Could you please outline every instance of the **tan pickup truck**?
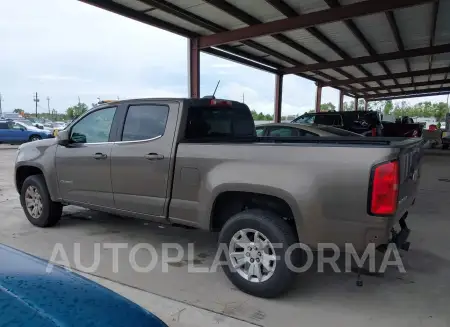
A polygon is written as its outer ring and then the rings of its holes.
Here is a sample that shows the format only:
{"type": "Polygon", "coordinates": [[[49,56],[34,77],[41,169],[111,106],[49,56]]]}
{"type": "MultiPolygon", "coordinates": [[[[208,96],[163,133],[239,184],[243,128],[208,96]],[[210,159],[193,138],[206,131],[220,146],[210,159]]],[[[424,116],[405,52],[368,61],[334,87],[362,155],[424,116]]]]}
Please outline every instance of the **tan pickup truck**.
{"type": "Polygon", "coordinates": [[[285,253],[290,245],[300,242],[316,249],[319,242],[335,243],[342,249],[347,242],[362,252],[370,242],[380,246],[394,240],[400,247],[407,248],[409,231],[404,220],[415,199],[422,154],[420,139],[345,137],[257,137],[251,113],[247,106],[238,102],[206,98],[202,99],[141,99],[113,102],[93,108],[60,132],[57,138],[28,143],[19,147],[15,168],[15,181],[26,217],[32,224],[42,227],[53,226],[60,219],[63,205],[70,204],[126,216],[220,232],[219,242],[227,245],[229,265],[224,267],[225,274],[241,290],[259,296],[272,297],[282,293],[291,285],[295,274],[287,265],[285,253]],[[402,229],[392,233],[392,228],[399,224],[402,229]]]}

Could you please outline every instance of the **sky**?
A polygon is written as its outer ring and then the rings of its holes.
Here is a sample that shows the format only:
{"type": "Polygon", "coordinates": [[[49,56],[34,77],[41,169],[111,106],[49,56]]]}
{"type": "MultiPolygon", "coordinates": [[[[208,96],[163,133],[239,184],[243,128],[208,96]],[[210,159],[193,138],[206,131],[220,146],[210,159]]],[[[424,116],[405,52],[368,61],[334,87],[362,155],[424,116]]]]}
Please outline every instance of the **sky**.
{"type": "MultiPolygon", "coordinates": [[[[119,99],[142,97],[188,97],[187,56],[187,39],[74,0],[16,0],[0,2],[0,90],[3,100],[2,104],[3,112],[9,112],[16,108],[21,108],[28,112],[35,111],[34,94],[38,92],[39,101],[38,112],[47,112],[48,105],[62,114],[68,107],[78,103],[78,98],[89,106],[99,99],[119,99]]],[[[201,96],[211,94],[218,80],[222,81],[215,96],[240,101],[244,93],[245,102],[250,108],[262,113],[273,113],[275,76],[271,74],[202,53],[201,58],[201,96]]],[[[286,75],[284,81],[282,115],[300,114],[314,108],[315,86],[313,82],[296,76],[286,75]]],[[[331,102],[337,106],[339,95],[337,89],[323,88],[322,103],[331,102]]],[[[446,101],[446,96],[427,97],[425,101],[446,101]]],[[[425,100],[424,97],[407,100],[413,104],[425,100]]],[[[346,97],[345,101],[353,100],[346,97]]]]}

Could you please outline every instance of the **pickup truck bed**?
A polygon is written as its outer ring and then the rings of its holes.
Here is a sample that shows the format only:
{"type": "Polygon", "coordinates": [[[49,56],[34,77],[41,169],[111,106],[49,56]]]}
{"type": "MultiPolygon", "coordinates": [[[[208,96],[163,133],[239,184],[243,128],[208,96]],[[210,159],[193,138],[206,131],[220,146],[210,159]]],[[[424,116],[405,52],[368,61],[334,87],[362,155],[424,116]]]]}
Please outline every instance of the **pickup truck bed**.
{"type": "Polygon", "coordinates": [[[121,215],[161,222],[184,225],[219,232],[219,243],[224,244],[229,251],[223,254],[229,264],[223,267],[225,273],[240,290],[259,296],[270,297],[278,295],[287,290],[295,275],[288,267],[286,250],[300,241],[315,250],[320,243],[333,243],[343,249],[348,242],[361,252],[371,243],[381,247],[394,239],[400,247],[406,244],[407,229],[405,219],[416,195],[422,154],[421,139],[324,137],[316,138],[257,138],[249,107],[238,102],[212,99],[139,99],[115,102],[95,108],[73,122],[54,139],[36,142],[20,146],[16,162],[15,180],[25,214],[30,222],[41,227],[52,226],[59,221],[63,204],[72,204],[121,215]],[[392,229],[399,222],[404,236],[393,238],[392,229]],[[279,250],[274,244],[283,245],[279,250]]]}

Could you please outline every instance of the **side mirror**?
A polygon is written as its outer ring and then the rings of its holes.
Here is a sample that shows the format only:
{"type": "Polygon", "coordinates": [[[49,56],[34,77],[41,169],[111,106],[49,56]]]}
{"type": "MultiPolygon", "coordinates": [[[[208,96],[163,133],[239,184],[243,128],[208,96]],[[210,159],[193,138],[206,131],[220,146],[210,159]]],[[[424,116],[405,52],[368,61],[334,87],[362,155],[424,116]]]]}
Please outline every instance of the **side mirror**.
{"type": "Polygon", "coordinates": [[[70,140],[69,131],[65,130],[61,130],[63,131],[59,131],[57,137],[57,142],[59,145],[66,146],[70,143],[70,140]]]}

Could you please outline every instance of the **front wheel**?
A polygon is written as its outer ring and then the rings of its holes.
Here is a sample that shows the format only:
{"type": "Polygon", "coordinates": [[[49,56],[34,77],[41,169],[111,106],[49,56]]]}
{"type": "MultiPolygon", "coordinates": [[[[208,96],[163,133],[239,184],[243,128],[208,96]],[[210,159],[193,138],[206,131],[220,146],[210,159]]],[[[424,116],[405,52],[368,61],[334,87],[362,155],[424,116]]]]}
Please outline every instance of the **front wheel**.
{"type": "Polygon", "coordinates": [[[50,197],[43,175],[34,175],[27,177],[22,186],[20,197],[22,207],[27,218],[33,225],[40,227],[50,227],[56,224],[60,220],[62,213],[62,207],[61,203],[53,202],[50,197]]]}
{"type": "Polygon", "coordinates": [[[37,141],[43,139],[38,135],[31,135],[29,140],[32,141],[37,141]]]}
{"type": "Polygon", "coordinates": [[[291,226],[281,217],[271,212],[255,209],[239,212],[228,220],[221,232],[219,238],[219,244],[226,245],[226,259],[227,265],[223,266],[224,273],[235,286],[244,292],[258,297],[271,298],[278,296],[287,291],[290,286],[294,283],[295,273],[289,266],[287,261],[293,257],[286,256],[287,249],[297,241],[296,234],[291,226]]]}

